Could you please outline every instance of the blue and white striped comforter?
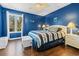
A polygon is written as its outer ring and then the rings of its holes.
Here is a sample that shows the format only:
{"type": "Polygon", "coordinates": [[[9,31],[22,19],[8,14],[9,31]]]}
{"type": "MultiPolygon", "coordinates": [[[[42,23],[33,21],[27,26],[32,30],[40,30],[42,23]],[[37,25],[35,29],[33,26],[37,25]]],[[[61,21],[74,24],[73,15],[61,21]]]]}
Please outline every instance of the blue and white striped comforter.
{"type": "Polygon", "coordinates": [[[65,32],[61,31],[57,32],[58,33],[47,31],[32,31],[27,34],[32,37],[34,41],[35,40],[37,42],[37,46],[38,48],[43,44],[56,40],[61,38],[65,36],[65,32]]]}

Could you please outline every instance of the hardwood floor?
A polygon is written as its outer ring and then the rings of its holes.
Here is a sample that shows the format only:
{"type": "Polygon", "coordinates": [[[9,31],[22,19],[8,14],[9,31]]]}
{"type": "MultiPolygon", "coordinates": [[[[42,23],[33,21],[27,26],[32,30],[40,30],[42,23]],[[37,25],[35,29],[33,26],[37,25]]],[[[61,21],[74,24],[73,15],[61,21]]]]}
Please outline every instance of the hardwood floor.
{"type": "Polygon", "coordinates": [[[29,48],[23,49],[22,45],[21,40],[12,40],[14,41],[9,41],[9,43],[6,49],[1,49],[0,52],[0,56],[79,56],[79,49],[76,49],[68,46],[64,47],[64,45],[61,45],[54,48],[52,48],[48,50],[42,52],[38,52],[34,50],[31,48],[29,48]]]}

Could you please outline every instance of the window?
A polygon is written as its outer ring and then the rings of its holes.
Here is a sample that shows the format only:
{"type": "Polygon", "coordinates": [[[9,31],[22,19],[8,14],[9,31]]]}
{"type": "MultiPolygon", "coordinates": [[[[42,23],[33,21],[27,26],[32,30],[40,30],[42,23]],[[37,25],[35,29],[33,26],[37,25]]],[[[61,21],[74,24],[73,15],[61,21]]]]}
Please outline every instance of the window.
{"type": "Polygon", "coordinates": [[[20,15],[10,14],[9,17],[9,31],[12,32],[21,32],[22,28],[22,16],[20,15]]]}
{"type": "Polygon", "coordinates": [[[20,14],[12,13],[8,11],[7,12],[7,24],[8,36],[10,39],[10,34],[13,33],[21,33],[21,37],[23,35],[23,31],[22,33],[23,29],[23,14],[20,14]]]}

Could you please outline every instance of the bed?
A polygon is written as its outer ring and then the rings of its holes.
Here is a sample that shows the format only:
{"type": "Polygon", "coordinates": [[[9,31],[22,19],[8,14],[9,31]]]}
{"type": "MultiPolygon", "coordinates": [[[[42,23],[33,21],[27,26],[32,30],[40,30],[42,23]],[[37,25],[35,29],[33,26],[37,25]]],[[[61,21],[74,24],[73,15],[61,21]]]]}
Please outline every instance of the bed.
{"type": "Polygon", "coordinates": [[[31,31],[28,33],[28,37],[29,35],[32,39],[32,42],[33,48],[39,51],[42,51],[56,46],[60,44],[63,44],[64,42],[64,38],[66,34],[67,33],[63,30],[58,31],[58,32],[47,30],[37,30],[35,31],[31,31]]]}

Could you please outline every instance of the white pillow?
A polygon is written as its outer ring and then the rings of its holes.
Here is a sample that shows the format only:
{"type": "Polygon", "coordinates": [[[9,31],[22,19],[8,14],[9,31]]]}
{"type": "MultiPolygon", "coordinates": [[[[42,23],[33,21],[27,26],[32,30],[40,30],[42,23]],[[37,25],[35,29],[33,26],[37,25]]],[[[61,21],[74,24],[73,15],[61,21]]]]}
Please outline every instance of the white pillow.
{"type": "Polygon", "coordinates": [[[50,31],[57,32],[58,28],[56,27],[49,27],[48,30],[50,31]]]}

